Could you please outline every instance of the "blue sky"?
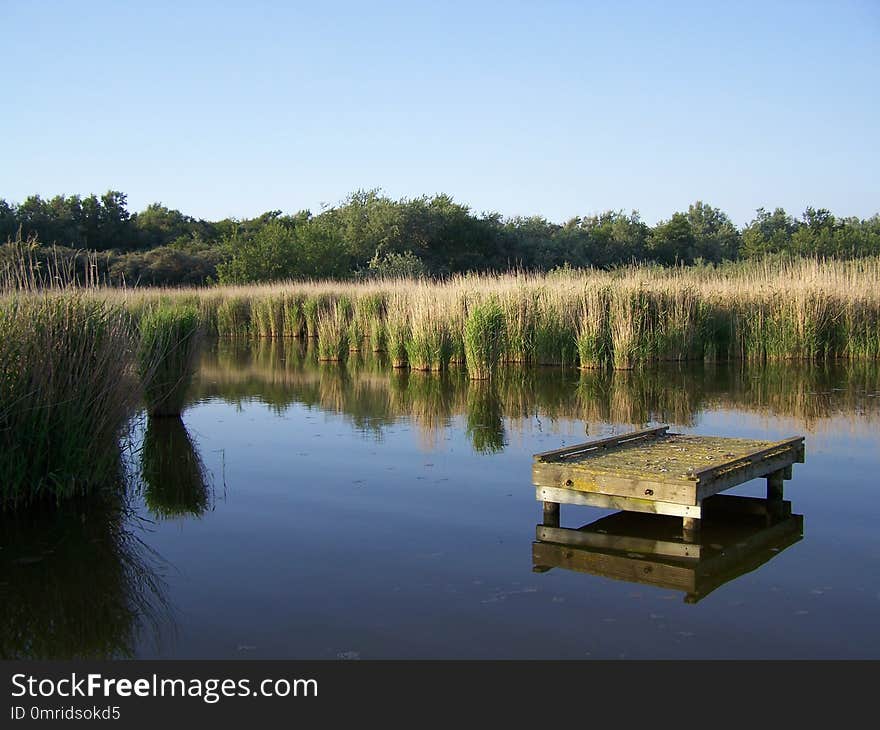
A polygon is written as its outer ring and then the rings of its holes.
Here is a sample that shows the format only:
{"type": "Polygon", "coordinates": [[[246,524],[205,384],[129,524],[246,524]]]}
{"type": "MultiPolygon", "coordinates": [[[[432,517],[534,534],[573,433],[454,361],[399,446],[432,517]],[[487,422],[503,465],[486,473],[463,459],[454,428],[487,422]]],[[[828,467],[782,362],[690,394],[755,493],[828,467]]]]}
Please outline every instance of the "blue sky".
{"type": "Polygon", "coordinates": [[[203,3],[39,2],[0,0],[6,70],[0,105],[0,197],[19,202],[27,196],[124,190],[134,211],[156,200],[202,218],[249,217],[270,209],[318,211],[356,189],[380,187],[393,198],[445,192],[478,211],[544,216],[557,221],[610,209],[638,209],[650,224],[699,198],[728,212],[737,224],[748,221],[758,206],[781,206],[798,215],[808,205],[828,207],[837,214],[866,217],[880,211],[880,2],[516,2],[420,2],[203,3]]]}

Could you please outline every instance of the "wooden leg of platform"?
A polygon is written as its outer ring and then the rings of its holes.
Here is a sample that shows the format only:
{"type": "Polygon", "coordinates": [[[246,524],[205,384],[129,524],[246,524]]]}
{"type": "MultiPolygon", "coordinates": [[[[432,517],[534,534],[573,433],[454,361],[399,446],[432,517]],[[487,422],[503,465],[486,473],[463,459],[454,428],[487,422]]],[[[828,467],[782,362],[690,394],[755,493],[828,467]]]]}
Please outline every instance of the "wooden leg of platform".
{"type": "Polygon", "coordinates": [[[543,504],[543,525],[549,527],[560,527],[560,503],[544,501],[543,504]]]}
{"type": "Polygon", "coordinates": [[[767,499],[775,501],[782,500],[784,489],[785,470],[782,469],[767,475],[767,499]]]}
{"type": "Polygon", "coordinates": [[[699,530],[701,520],[697,518],[687,517],[682,517],[682,523],[683,533],[685,538],[696,536],[699,530]]]}

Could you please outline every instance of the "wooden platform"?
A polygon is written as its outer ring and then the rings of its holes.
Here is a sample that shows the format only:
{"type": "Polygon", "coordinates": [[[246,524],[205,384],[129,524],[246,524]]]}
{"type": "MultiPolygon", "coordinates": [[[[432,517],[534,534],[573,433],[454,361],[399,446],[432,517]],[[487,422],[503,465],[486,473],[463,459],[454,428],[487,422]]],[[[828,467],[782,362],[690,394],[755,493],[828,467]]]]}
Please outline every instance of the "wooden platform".
{"type": "Polygon", "coordinates": [[[545,519],[558,522],[559,504],[574,504],[661,514],[682,517],[684,530],[696,529],[702,516],[702,502],[711,496],[755,478],[767,478],[767,499],[782,500],[784,480],[792,478],[792,463],[804,461],[804,438],[800,436],[775,442],[746,439],[668,433],[668,425],[606,438],[534,455],[533,476],[537,499],[544,503],[545,519]]]}
{"type": "Polygon", "coordinates": [[[632,512],[620,512],[598,520],[579,529],[568,529],[550,525],[538,525],[532,550],[533,570],[538,573],[557,568],[685,592],[685,602],[695,603],[720,586],[758,568],[779,553],[803,538],[803,516],[792,514],[790,502],[738,496],[719,495],[707,499],[705,506],[705,523],[701,531],[683,539],[678,521],[670,517],[660,517],[632,512]]]}

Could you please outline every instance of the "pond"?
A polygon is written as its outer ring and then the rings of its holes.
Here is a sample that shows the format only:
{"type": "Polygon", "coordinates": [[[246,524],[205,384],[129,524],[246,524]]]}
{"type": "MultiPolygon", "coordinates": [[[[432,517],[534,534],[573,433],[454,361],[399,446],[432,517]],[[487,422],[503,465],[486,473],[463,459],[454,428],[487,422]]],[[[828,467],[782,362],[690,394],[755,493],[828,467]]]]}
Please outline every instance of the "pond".
{"type": "MultiPolygon", "coordinates": [[[[7,518],[0,523],[0,654],[5,657],[278,658],[799,658],[880,656],[880,490],[880,368],[873,364],[676,365],[613,374],[554,368],[504,370],[494,383],[472,383],[458,370],[441,375],[395,371],[375,355],[353,355],[346,364],[321,364],[302,342],[265,340],[251,344],[220,340],[207,349],[183,420],[136,420],[128,458],[133,485],[130,503],[108,515],[82,507],[43,517],[7,518]],[[668,424],[676,432],[775,440],[796,435],[806,436],[806,460],[785,484],[786,514],[725,514],[697,538],[698,555],[681,556],[680,520],[563,504],[561,533],[547,533],[531,479],[532,454],[649,424],[668,424]]],[[[729,492],[735,496],[762,497],[765,485],[756,479],[729,492]]]]}

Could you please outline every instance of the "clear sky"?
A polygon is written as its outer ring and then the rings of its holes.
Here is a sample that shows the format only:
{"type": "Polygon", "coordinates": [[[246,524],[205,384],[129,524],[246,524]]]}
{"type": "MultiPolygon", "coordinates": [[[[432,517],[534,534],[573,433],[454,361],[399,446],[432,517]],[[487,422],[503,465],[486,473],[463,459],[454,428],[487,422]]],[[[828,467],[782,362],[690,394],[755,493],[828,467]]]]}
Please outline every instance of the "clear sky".
{"type": "Polygon", "coordinates": [[[270,209],[318,211],[356,189],[379,187],[394,198],[445,192],[478,211],[545,216],[555,221],[610,209],[638,209],[650,224],[699,199],[724,209],[739,225],[749,220],[758,206],[781,206],[798,215],[808,205],[827,207],[837,214],[867,217],[880,209],[880,1],[800,2],[516,2],[382,2],[47,2],[0,0],[5,71],[0,104],[0,197],[20,203],[28,194],[88,193],[116,189],[128,193],[130,211],[157,200],[200,218],[249,217],[270,209]]]}

